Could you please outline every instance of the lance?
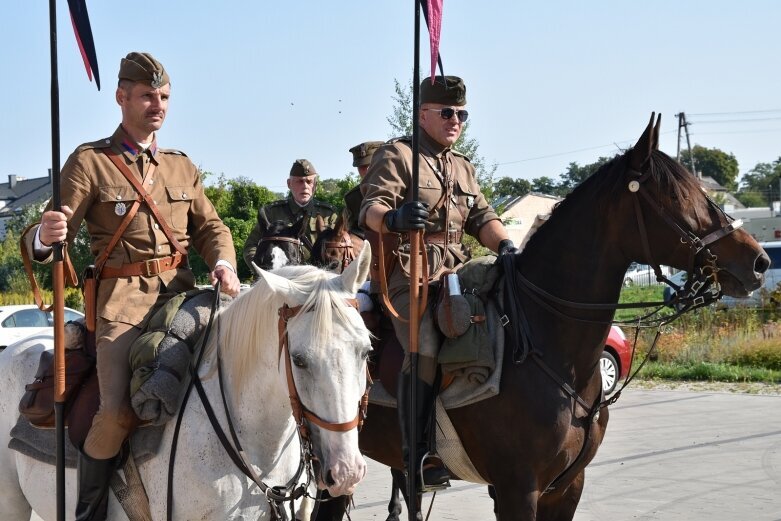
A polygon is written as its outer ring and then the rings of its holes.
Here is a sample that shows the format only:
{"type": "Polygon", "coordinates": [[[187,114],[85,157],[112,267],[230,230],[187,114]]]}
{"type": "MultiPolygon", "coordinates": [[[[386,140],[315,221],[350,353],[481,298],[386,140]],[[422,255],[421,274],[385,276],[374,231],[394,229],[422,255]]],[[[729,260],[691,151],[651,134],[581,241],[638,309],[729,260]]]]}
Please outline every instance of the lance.
{"type": "MultiPolygon", "coordinates": [[[[64,335],[64,295],[65,291],[63,243],[52,244],[53,252],[52,274],[55,370],[54,397],[56,451],[56,505],[57,521],[65,521],[65,391],[66,383],[64,335]]],[[[49,0],[50,48],[51,83],[51,123],[52,157],[51,167],[52,177],[52,210],[61,212],[60,173],[59,86],[58,79],[57,34],[56,0],[49,0]]],[[[100,90],[100,82],[94,43],[84,0],[68,0],[71,19],[78,44],[90,79],[94,71],[96,85],[100,90]]]]}
{"type": "MultiPolygon", "coordinates": [[[[414,230],[409,232],[410,242],[410,266],[409,347],[411,377],[409,381],[408,428],[407,437],[409,444],[407,467],[408,471],[407,487],[408,507],[408,520],[413,521],[417,519],[418,506],[417,481],[417,422],[416,409],[417,399],[418,347],[420,320],[419,283],[421,269],[420,260],[420,244],[423,238],[423,230],[414,230]]],[[[420,50],[420,9],[419,0],[414,0],[415,9],[414,20],[414,41],[412,113],[412,201],[418,201],[419,161],[420,137],[419,118],[420,50]]]]}

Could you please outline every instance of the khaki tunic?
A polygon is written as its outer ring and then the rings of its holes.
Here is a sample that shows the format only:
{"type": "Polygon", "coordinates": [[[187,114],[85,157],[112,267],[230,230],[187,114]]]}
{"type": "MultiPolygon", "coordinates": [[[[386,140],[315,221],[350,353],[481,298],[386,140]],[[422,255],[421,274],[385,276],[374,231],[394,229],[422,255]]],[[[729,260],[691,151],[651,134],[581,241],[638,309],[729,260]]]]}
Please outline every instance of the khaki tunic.
{"type": "MultiPolygon", "coordinates": [[[[466,157],[434,141],[425,132],[421,132],[418,193],[420,201],[427,204],[431,212],[425,228],[425,234],[443,233],[447,230],[451,233],[465,232],[479,239],[479,229],[488,222],[499,218],[481,193],[475,174],[475,169],[466,157]],[[448,206],[442,203],[448,182],[452,184],[452,196],[448,206]]],[[[404,203],[412,200],[412,192],[409,188],[412,180],[412,151],[409,139],[401,138],[382,146],[376,151],[368,172],[360,186],[363,197],[359,219],[360,226],[365,227],[366,211],[374,204],[389,209],[396,209],[404,203]]],[[[438,267],[452,268],[468,260],[470,251],[462,244],[458,242],[448,246],[447,251],[440,245],[428,244],[429,273],[434,274],[438,267]]],[[[399,254],[400,262],[397,267],[389,276],[389,290],[408,285],[409,261],[409,245],[402,244],[399,254]]]]}
{"type": "Polygon", "coordinates": [[[359,184],[347,192],[344,197],[345,207],[343,213],[348,232],[364,237],[364,232],[359,223],[359,218],[361,205],[363,198],[359,184]]]}
{"type": "Polygon", "coordinates": [[[305,218],[302,231],[304,242],[311,241],[304,250],[304,260],[308,261],[311,256],[311,247],[317,239],[318,232],[316,227],[317,217],[321,217],[326,227],[333,228],[336,222],[338,215],[334,207],[329,204],[313,199],[306,205],[302,207],[295,202],[291,195],[288,198],[276,201],[259,208],[257,222],[246,240],[243,251],[243,257],[248,267],[252,268],[252,261],[255,255],[258,243],[271,224],[276,221],[281,221],[290,226],[305,218]]]}
{"type": "MultiPolygon", "coordinates": [[[[123,219],[122,211],[128,209],[137,196],[136,190],[100,149],[109,147],[117,152],[140,182],[144,181],[152,162],[156,165],[148,190],[175,237],[185,249],[195,247],[212,270],[220,258],[236,266],[236,260],[231,233],[218,216],[212,204],[205,195],[198,170],[185,154],[176,150],[157,148],[156,141],[144,152],[136,153],[135,145],[120,126],[111,137],[79,146],[66,162],[61,171],[61,202],[75,211],[68,224],[68,243],[74,240],[82,220],[86,221],[92,255],[97,257],[106,247],[123,219]]],[[[98,316],[109,321],[117,321],[138,325],[146,320],[161,291],[161,285],[170,291],[185,291],[193,286],[194,278],[190,268],[180,268],[149,277],[128,277],[100,280],[97,304],[98,316]]],[[[157,224],[149,208],[143,202],[106,262],[106,266],[119,267],[125,264],[171,255],[175,250],[157,224]]],[[[26,237],[31,256],[35,226],[26,237]]]]}

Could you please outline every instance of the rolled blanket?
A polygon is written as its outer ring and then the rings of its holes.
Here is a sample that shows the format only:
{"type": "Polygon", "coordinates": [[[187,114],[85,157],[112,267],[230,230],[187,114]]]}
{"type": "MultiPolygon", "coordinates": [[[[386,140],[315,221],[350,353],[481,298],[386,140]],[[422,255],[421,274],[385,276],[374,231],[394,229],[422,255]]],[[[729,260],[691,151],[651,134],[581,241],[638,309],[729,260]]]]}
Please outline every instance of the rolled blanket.
{"type": "Polygon", "coordinates": [[[176,312],[168,327],[161,331],[162,321],[156,329],[152,327],[154,320],[150,321],[150,331],[141,336],[131,348],[131,365],[134,371],[131,383],[131,405],[140,419],[150,421],[156,425],[162,425],[176,415],[189,379],[188,368],[209,319],[214,291],[206,290],[198,293],[183,302],[176,312]]]}

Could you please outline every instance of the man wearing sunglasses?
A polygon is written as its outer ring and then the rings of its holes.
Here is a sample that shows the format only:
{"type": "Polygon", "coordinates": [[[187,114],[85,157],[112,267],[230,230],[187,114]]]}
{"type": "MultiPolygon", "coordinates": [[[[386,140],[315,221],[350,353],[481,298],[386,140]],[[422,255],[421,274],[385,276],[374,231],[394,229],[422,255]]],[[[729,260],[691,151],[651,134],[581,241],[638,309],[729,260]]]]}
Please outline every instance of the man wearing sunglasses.
{"type": "MultiPolygon", "coordinates": [[[[469,114],[466,109],[466,90],[463,80],[454,76],[436,76],[434,83],[426,78],[420,85],[420,138],[418,200],[412,201],[412,151],[410,138],[397,138],[377,149],[361,188],[364,197],[358,222],[366,229],[385,234],[399,234],[400,241],[395,264],[387,269],[389,300],[402,317],[409,317],[409,231],[423,229],[431,281],[436,287],[443,273],[469,260],[469,249],[461,243],[464,232],[476,237],[480,243],[501,255],[515,253],[515,249],[498,217],[482,194],[469,159],[451,148],[460,137],[469,114]]],[[[429,301],[420,325],[417,403],[413,412],[417,419],[416,447],[411,447],[407,435],[410,378],[409,347],[409,325],[401,320],[392,319],[397,337],[407,353],[398,384],[398,408],[405,464],[410,450],[415,450],[417,469],[428,449],[427,443],[435,399],[434,382],[437,370],[437,355],[444,337],[433,322],[429,301]]],[[[449,486],[449,474],[440,460],[434,458],[425,460],[418,482],[426,491],[449,486]]],[[[431,301],[437,292],[430,291],[431,301]]]]}

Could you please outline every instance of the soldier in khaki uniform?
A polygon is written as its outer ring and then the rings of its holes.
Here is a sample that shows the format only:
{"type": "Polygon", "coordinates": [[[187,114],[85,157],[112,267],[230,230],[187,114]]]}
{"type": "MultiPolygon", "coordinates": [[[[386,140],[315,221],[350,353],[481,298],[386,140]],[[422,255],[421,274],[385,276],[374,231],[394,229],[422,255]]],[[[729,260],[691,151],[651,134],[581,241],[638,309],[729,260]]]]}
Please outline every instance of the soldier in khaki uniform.
{"type": "MultiPolygon", "coordinates": [[[[363,237],[364,233],[358,223],[358,219],[363,198],[361,193],[359,184],[347,192],[344,197],[345,205],[343,214],[348,231],[357,235],[363,237]]],[[[353,166],[357,167],[360,179],[364,179],[368,171],[370,163],[375,151],[385,143],[382,141],[368,141],[352,147],[349,151],[353,156],[353,166]]]]}
{"type": "Polygon", "coordinates": [[[260,240],[265,232],[273,222],[281,221],[290,226],[302,219],[304,220],[300,238],[304,247],[303,256],[306,262],[311,256],[311,249],[318,236],[317,223],[319,217],[326,228],[333,228],[338,215],[333,206],[313,198],[315,191],[317,179],[317,173],[311,162],[305,159],[298,159],[293,163],[287,183],[290,193],[286,199],[279,200],[259,208],[257,222],[247,239],[243,251],[243,257],[248,266],[252,269],[252,263],[260,240]]]}
{"type": "MultiPolygon", "coordinates": [[[[176,150],[158,148],[156,134],[165,119],[170,93],[169,77],[162,65],[149,54],[132,52],[121,60],[116,100],[121,107],[122,123],[111,137],[79,146],[64,165],[61,176],[62,212],[44,211],[40,225],[32,227],[25,237],[30,256],[40,262],[51,262],[51,243],[74,240],[82,220],[86,221],[93,255],[97,257],[104,251],[137,196],[136,190],[104,152],[114,152],[150,195],[176,240],[184,249],[195,248],[213,270],[210,275],[211,282],[221,281],[223,292],[235,296],[240,288],[235,269],[236,258],[230,231],[222,222],[204,193],[198,170],[185,154],[176,150]]],[[[79,456],[76,520],[101,520],[106,518],[108,481],[116,466],[116,455],[137,421],[130,406],[128,350],[156,309],[174,295],[194,287],[194,278],[186,259],[171,244],[146,203],[142,203],[104,265],[97,294],[96,348],[101,404],[79,456]]]]}
{"type": "MultiPolygon", "coordinates": [[[[421,83],[419,201],[413,201],[410,187],[412,176],[412,157],[411,142],[407,137],[394,140],[379,148],[373,158],[366,177],[361,184],[363,199],[359,221],[366,228],[377,232],[401,234],[398,261],[388,276],[390,301],[402,317],[409,317],[409,244],[405,232],[424,229],[430,274],[436,282],[444,269],[454,267],[469,259],[469,250],[460,242],[464,232],[474,236],[485,246],[501,255],[516,251],[498,217],[480,192],[473,167],[468,158],[450,149],[460,136],[467,117],[465,87],[462,79],[452,76],[437,76],[434,85],[428,78],[421,83]]],[[[420,325],[418,375],[411,375],[409,363],[409,325],[401,321],[393,319],[397,337],[407,353],[399,380],[398,407],[405,463],[410,450],[416,450],[417,469],[427,449],[425,430],[431,423],[434,400],[433,385],[437,368],[437,356],[443,337],[433,322],[429,301],[420,325]],[[417,418],[417,447],[411,447],[408,439],[409,391],[410,378],[419,378],[417,401],[414,412],[417,418]]],[[[427,462],[418,481],[434,488],[447,486],[449,477],[441,461],[427,462]]]]}

